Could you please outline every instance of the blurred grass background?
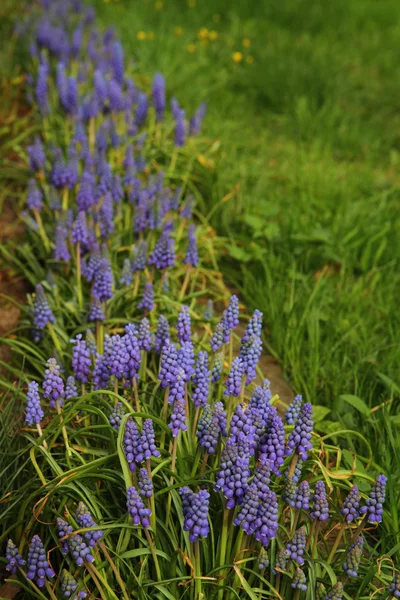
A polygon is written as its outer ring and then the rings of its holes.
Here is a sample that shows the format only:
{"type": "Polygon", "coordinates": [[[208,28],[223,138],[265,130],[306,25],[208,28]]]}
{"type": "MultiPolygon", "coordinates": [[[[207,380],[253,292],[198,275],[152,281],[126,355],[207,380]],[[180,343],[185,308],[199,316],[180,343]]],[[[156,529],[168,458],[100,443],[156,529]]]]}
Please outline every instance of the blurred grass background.
{"type": "MultiPolygon", "coordinates": [[[[128,57],[135,59],[138,72],[147,75],[159,70],[166,75],[169,96],[176,96],[190,113],[203,100],[209,105],[203,131],[212,140],[220,140],[220,150],[207,159],[210,175],[204,185],[205,200],[217,232],[227,236],[225,269],[247,303],[262,310],[270,333],[270,351],[281,360],[294,388],[309,400],[343,410],[342,394],[354,393],[372,407],[399,395],[400,317],[397,307],[400,287],[399,193],[400,189],[400,4],[395,0],[338,0],[330,4],[320,0],[272,3],[246,0],[201,2],[197,0],[97,0],[96,7],[102,25],[115,24],[128,57]]],[[[348,410],[343,419],[353,426],[356,416],[348,410]]]]}

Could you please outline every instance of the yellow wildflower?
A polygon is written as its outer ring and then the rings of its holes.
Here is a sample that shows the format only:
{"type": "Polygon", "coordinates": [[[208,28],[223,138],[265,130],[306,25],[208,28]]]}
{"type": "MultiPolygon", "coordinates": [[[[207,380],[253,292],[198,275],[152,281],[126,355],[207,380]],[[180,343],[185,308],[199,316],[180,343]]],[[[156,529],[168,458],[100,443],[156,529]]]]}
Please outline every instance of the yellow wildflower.
{"type": "Polygon", "coordinates": [[[145,40],[146,38],[146,33],[143,31],[139,31],[137,34],[137,39],[141,41],[145,40]]]}
{"type": "Polygon", "coordinates": [[[196,51],[196,45],[192,43],[191,43],[189,44],[188,44],[187,48],[186,48],[188,52],[193,53],[196,51]]]}
{"type": "Polygon", "coordinates": [[[196,0],[188,0],[187,3],[188,7],[191,8],[195,8],[196,6],[196,0]]]}
{"type": "Polygon", "coordinates": [[[214,30],[210,30],[209,33],[209,39],[213,41],[217,39],[218,37],[218,32],[214,30]]]}
{"type": "Polygon", "coordinates": [[[155,9],[158,10],[162,10],[164,6],[162,0],[158,0],[155,4],[155,9]]]}
{"type": "Polygon", "coordinates": [[[200,40],[205,39],[208,37],[208,33],[209,33],[207,28],[201,28],[198,33],[198,37],[200,40]]]}
{"type": "Polygon", "coordinates": [[[243,38],[242,42],[242,46],[245,48],[249,48],[251,45],[251,41],[250,39],[246,37],[247,38],[243,38]]]}
{"type": "Polygon", "coordinates": [[[240,52],[237,51],[232,54],[232,59],[235,63],[239,63],[241,62],[243,58],[243,54],[240,52]]]}
{"type": "Polygon", "coordinates": [[[176,36],[181,36],[183,33],[183,28],[179,26],[178,26],[174,28],[174,32],[176,36]]]}

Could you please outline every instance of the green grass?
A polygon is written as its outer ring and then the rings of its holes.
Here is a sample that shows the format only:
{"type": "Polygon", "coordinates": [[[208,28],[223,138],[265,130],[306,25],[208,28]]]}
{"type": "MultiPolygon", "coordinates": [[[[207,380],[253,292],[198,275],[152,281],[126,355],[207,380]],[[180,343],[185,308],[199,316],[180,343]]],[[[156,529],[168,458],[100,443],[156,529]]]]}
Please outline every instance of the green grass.
{"type": "Polygon", "coordinates": [[[392,0],[383,2],[339,1],[330,6],[322,2],[263,3],[219,0],[190,8],[186,2],[167,2],[158,10],[154,2],[135,3],[122,0],[108,4],[98,1],[96,7],[103,24],[114,22],[129,57],[135,56],[140,75],[161,71],[166,74],[169,94],[176,97],[191,112],[201,100],[209,104],[204,130],[210,140],[218,139],[221,147],[209,150],[211,176],[203,188],[217,230],[231,236],[225,269],[249,303],[264,311],[270,335],[271,350],[281,360],[294,388],[311,400],[338,409],[340,394],[355,393],[372,407],[400,393],[397,367],[400,357],[397,294],[399,282],[399,125],[397,65],[400,51],[400,6],[392,0]],[[219,37],[203,46],[197,35],[202,27],[217,31],[219,37]],[[243,61],[236,65],[231,56],[236,50],[243,53],[243,61]],[[154,32],[154,39],[138,40],[136,34],[154,32]],[[243,49],[242,38],[249,38],[252,46],[243,49]],[[224,196],[233,192],[227,202],[220,202],[224,196]],[[176,35],[175,27],[182,27],[182,35],[176,35]],[[193,52],[187,51],[190,44],[196,45],[193,52]],[[241,260],[241,271],[233,259],[241,260]],[[247,64],[249,54],[255,62],[247,64]]]}

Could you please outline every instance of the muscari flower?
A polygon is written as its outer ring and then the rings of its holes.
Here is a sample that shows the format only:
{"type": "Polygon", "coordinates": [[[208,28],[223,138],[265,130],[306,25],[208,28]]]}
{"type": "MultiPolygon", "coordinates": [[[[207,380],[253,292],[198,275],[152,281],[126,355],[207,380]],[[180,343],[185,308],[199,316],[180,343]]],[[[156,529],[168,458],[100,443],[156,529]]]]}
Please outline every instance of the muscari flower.
{"type": "Polygon", "coordinates": [[[185,402],[184,398],[176,398],[173,404],[173,406],[170,421],[168,424],[168,426],[172,433],[172,436],[175,437],[179,434],[179,431],[187,431],[186,419],[185,406],[185,402]]]}
{"type": "Polygon", "coordinates": [[[48,561],[47,561],[42,540],[38,535],[34,535],[30,543],[28,552],[26,577],[30,580],[34,580],[39,589],[43,587],[45,583],[45,578],[53,578],[55,574],[48,561]]]}
{"type": "Polygon", "coordinates": [[[183,368],[185,375],[185,382],[189,381],[191,377],[195,372],[194,367],[195,363],[194,352],[194,347],[191,341],[182,342],[180,348],[178,352],[178,361],[179,365],[183,368]]]}
{"type": "Polygon", "coordinates": [[[189,227],[188,236],[188,244],[185,258],[183,262],[186,264],[191,265],[195,267],[199,264],[198,250],[197,243],[195,233],[195,225],[191,224],[189,227]]]}
{"type": "Polygon", "coordinates": [[[181,216],[182,218],[191,219],[195,202],[194,197],[191,193],[190,195],[188,195],[185,201],[181,211],[181,216]]]}
{"type": "Polygon", "coordinates": [[[116,41],[112,44],[111,51],[111,66],[113,71],[113,75],[116,81],[122,86],[124,82],[124,54],[122,45],[120,41],[116,41]]]}
{"type": "Polygon", "coordinates": [[[33,381],[28,384],[26,412],[25,421],[30,425],[39,424],[44,417],[44,413],[41,407],[39,391],[38,392],[39,387],[37,382],[33,381]]]}
{"type": "Polygon", "coordinates": [[[43,117],[47,116],[49,112],[48,95],[48,68],[47,64],[39,64],[38,76],[36,86],[36,97],[37,105],[42,116],[43,117]]]}
{"type": "Polygon", "coordinates": [[[156,446],[155,441],[155,436],[153,424],[153,420],[149,418],[144,421],[140,437],[139,443],[137,449],[136,462],[140,462],[147,461],[152,457],[158,458],[160,455],[160,453],[156,446]]]}
{"type": "Polygon", "coordinates": [[[249,441],[250,445],[250,452],[252,456],[254,453],[254,447],[255,431],[255,427],[253,421],[253,416],[249,410],[243,410],[242,404],[236,405],[236,407],[230,423],[230,437],[234,438],[238,438],[240,433],[242,433],[246,436],[249,441]]]}
{"type": "Polygon", "coordinates": [[[292,477],[287,477],[282,493],[282,500],[286,503],[293,508],[295,507],[296,503],[297,491],[297,487],[295,482],[294,482],[292,477]]]}
{"type": "Polygon", "coordinates": [[[257,462],[254,474],[253,481],[256,486],[258,493],[259,498],[262,500],[266,497],[265,496],[269,489],[271,466],[265,454],[260,454],[258,462],[257,462]]]}
{"type": "Polygon", "coordinates": [[[300,510],[309,510],[310,488],[308,482],[305,480],[300,483],[297,489],[297,491],[295,503],[295,507],[300,510]]]}
{"type": "Polygon", "coordinates": [[[161,354],[160,369],[158,376],[161,383],[161,387],[165,388],[172,385],[175,382],[179,372],[178,359],[178,353],[176,347],[167,339],[164,344],[162,348],[161,354]]]}
{"type": "Polygon", "coordinates": [[[140,242],[136,249],[136,254],[134,259],[132,260],[131,267],[132,272],[141,271],[145,269],[147,257],[147,242],[144,240],[140,242]]]}
{"type": "Polygon", "coordinates": [[[18,567],[25,565],[25,561],[19,553],[17,547],[10,538],[7,543],[6,552],[6,556],[7,564],[5,568],[12,574],[15,575],[17,571],[18,567]]]}
{"type": "MultiPolygon", "coordinates": [[[[97,527],[97,524],[93,519],[89,511],[83,502],[79,502],[76,512],[75,516],[78,524],[80,528],[97,527]]],[[[87,541],[89,547],[94,547],[99,540],[104,536],[104,532],[99,529],[85,532],[84,536],[87,541]]]]}
{"type": "Polygon", "coordinates": [[[136,471],[136,465],[139,443],[140,445],[140,435],[136,423],[130,416],[126,421],[123,440],[124,453],[131,471],[132,472],[136,471]]]}
{"type": "Polygon", "coordinates": [[[226,415],[222,402],[217,402],[214,407],[214,411],[207,403],[204,407],[198,423],[196,436],[198,437],[200,446],[206,450],[210,454],[215,453],[220,436],[225,437],[228,435],[226,430],[227,426],[226,415]]]}
{"type": "Polygon", "coordinates": [[[242,502],[240,510],[237,516],[233,521],[236,526],[239,526],[249,535],[253,534],[257,529],[256,522],[259,505],[259,496],[257,486],[253,480],[249,486],[248,486],[242,502]]]}
{"type": "Polygon", "coordinates": [[[184,530],[189,532],[189,538],[190,542],[196,542],[199,537],[204,538],[208,537],[209,529],[208,519],[209,501],[210,495],[208,491],[203,489],[196,493],[190,493],[190,489],[185,487],[180,489],[180,494],[182,498],[182,503],[184,519],[184,530]]]}
{"type": "Polygon", "coordinates": [[[191,321],[189,311],[189,306],[182,305],[178,316],[177,329],[177,338],[180,343],[185,342],[191,340],[192,331],[191,330],[191,321]]]}
{"type": "Polygon", "coordinates": [[[42,193],[34,179],[31,179],[28,184],[27,205],[30,210],[36,210],[40,211],[42,207],[43,194],[42,193]]]}
{"type": "Polygon", "coordinates": [[[33,171],[39,171],[44,169],[45,165],[46,157],[44,149],[40,138],[35,137],[33,144],[27,147],[29,162],[30,169],[33,171]]]}
{"type": "Polygon", "coordinates": [[[196,363],[195,371],[193,379],[194,389],[192,395],[192,399],[195,406],[203,407],[207,404],[209,392],[210,380],[210,373],[208,365],[208,353],[200,350],[196,363]]]}
{"type": "Polygon", "coordinates": [[[290,405],[289,406],[284,416],[287,424],[291,425],[295,423],[296,422],[300,412],[302,405],[302,396],[300,395],[296,395],[294,399],[290,405]]]}
{"type": "Polygon", "coordinates": [[[383,510],[383,506],[385,499],[385,491],[387,480],[387,478],[382,474],[378,476],[376,481],[370,493],[370,495],[366,502],[365,506],[361,507],[360,512],[363,514],[368,516],[368,521],[371,523],[380,523],[382,520],[383,510]]]}
{"type": "Polygon", "coordinates": [[[272,407],[270,403],[272,396],[270,389],[270,383],[268,379],[264,379],[262,385],[255,388],[250,400],[249,404],[249,408],[254,409],[258,411],[263,421],[267,422],[271,414],[272,407]]]}
{"type": "Polygon", "coordinates": [[[117,402],[113,408],[112,412],[109,416],[109,421],[112,427],[118,432],[122,419],[126,413],[125,407],[124,406],[121,402],[117,402]]]}
{"type": "Polygon", "coordinates": [[[301,567],[304,563],[303,555],[305,550],[306,544],[306,529],[303,525],[301,528],[296,531],[293,538],[289,542],[286,547],[286,551],[288,558],[297,562],[301,567]]]}
{"type": "Polygon", "coordinates": [[[224,326],[224,343],[228,343],[230,338],[230,333],[239,323],[239,301],[236,295],[232,295],[227,308],[224,312],[221,321],[224,326]]]}
{"type": "MultiPolygon", "coordinates": [[[[128,379],[130,374],[129,369],[127,371],[127,365],[129,358],[125,341],[125,336],[121,337],[118,333],[110,338],[110,346],[106,355],[107,359],[107,365],[110,375],[114,375],[117,380],[128,379]]],[[[137,341],[135,337],[135,339],[137,348],[137,341]]]]}
{"type": "Polygon", "coordinates": [[[396,571],[393,577],[393,579],[389,587],[388,586],[388,591],[392,593],[395,598],[400,598],[400,572],[396,571]]]}
{"type": "Polygon", "coordinates": [[[90,282],[94,280],[98,270],[101,264],[102,256],[97,242],[90,251],[89,256],[84,269],[83,273],[86,279],[90,282]]]}
{"type": "Polygon", "coordinates": [[[349,493],[343,503],[343,507],[340,511],[343,516],[344,516],[347,523],[351,523],[360,516],[359,505],[361,497],[359,490],[357,485],[353,485],[349,493]]]}
{"type": "Polygon", "coordinates": [[[68,376],[66,383],[65,390],[65,397],[67,400],[73,398],[78,397],[79,395],[74,376],[68,376]]]}
{"type": "Polygon", "coordinates": [[[94,281],[92,289],[92,295],[97,298],[102,302],[104,302],[112,297],[113,293],[112,289],[113,281],[112,271],[110,262],[107,258],[103,258],[101,261],[97,271],[96,272],[94,277],[94,281]]]}
{"type": "Polygon", "coordinates": [[[242,360],[243,364],[243,371],[247,376],[246,381],[246,385],[249,385],[256,376],[256,370],[258,363],[260,357],[262,352],[262,342],[260,338],[252,336],[246,343],[241,346],[240,352],[240,356],[242,360]]]}
{"type": "Polygon", "coordinates": [[[157,326],[155,338],[155,350],[159,355],[161,352],[164,344],[170,337],[169,325],[167,320],[164,315],[160,315],[157,326]]]}
{"type": "Polygon", "coordinates": [[[68,234],[66,228],[62,225],[57,225],[56,229],[55,240],[54,259],[67,262],[70,260],[71,256],[67,246],[67,242],[66,242],[68,234]]]}
{"type": "Polygon", "coordinates": [[[105,316],[99,298],[94,297],[91,304],[90,308],[89,317],[89,321],[93,322],[94,321],[103,321],[105,320],[105,316]]]}
{"type": "Polygon", "coordinates": [[[302,569],[298,568],[297,568],[293,576],[292,580],[291,587],[295,589],[299,589],[303,591],[307,590],[306,578],[305,574],[302,569]]]}
{"type": "Polygon", "coordinates": [[[69,551],[77,566],[80,567],[84,565],[84,562],[94,563],[94,558],[91,552],[91,550],[84,541],[81,535],[73,532],[73,528],[64,520],[60,518],[57,518],[58,533],[60,538],[67,538],[61,541],[62,547],[62,552],[65,556],[69,551]]]}
{"type": "Polygon", "coordinates": [[[341,582],[337,582],[326,596],[325,600],[342,600],[343,594],[343,585],[341,582]]]}
{"type": "Polygon", "coordinates": [[[49,304],[42,285],[38,284],[35,289],[36,293],[34,301],[33,314],[34,312],[34,323],[36,328],[41,329],[45,328],[48,323],[55,323],[55,318],[49,304]]]}
{"type": "Polygon", "coordinates": [[[144,292],[141,300],[138,304],[138,308],[145,312],[151,312],[154,308],[154,291],[153,286],[151,282],[146,282],[144,288],[144,292]]]}
{"type": "Polygon", "coordinates": [[[321,480],[316,483],[315,491],[312,499],[313,501],[313,510],[309,515],[314,519],[321,521],[327,520],[329,517],[329,505],[327,500],[326,493],[325,485],[321,480]]]}
{"type": "Polygon", "coordinates": [[[75,339],[71,339],[70,342],[74,345],[72,353],[72,367],[74,371],[75,379],[83,384],[88,382],[90,374],[91,364],[92,363],[90,353],[85,340],[83,339],[82,334],[78,334],[75,339]]]}
{"type": "Polygon", "coordinates": [[[268,489],[262,501],[259,505],[255,525],[256,525],[255,536],[256,540],[260,541],[263,546],[267,547],[270,540],[276,536],[276,532],[278,528],[278,501],[275,493],[268,489]]]}
{"type": "Polygon", "coordinates": [[[140,495],[146,498],[150,498],[153,494],[153,485],[146,468],[142,468],[139,470],[138,483],[139,491],[140,495]]]}
{"type": "Polygon", "coordinates": [[[240,396],[241,392],[242,381],[243,369],[243,364],[241,359],[238,356],[233,362],[228,378],[225,383],[225,390],[224,395],[227,396],[231,395],[236,397],[240,396]]]}
{"type": "Polygon", "coordinates": [[[345,562],[344,561],[343,568],[344,572],[350,577],[354,578],[358,576],[358,569],[362,555],[364,540],[360,535],[350,547],[349,547],[345,562]]]}
{"type": "Polygon", "coordinates": [[[140,93],[138,96],[137,106],[135,116],[135,122],[137,127],[140,127],[145,121],[147,116],[148,110],[148,99],[146,93],[140,93]]]}
{"type": "Polygon", "coordinates": [[[241,446],[231,438],[229,438],[223,450],[219,470],[214,488],[217,491],[221,490],[227,500],[226,508],[233,508],[236,504],[240,504],[247,490],[247,483],[250,476],[250,467],[249,469],[250,454],[248,450],[248,446],[242,450],[241,446]]]}
{"type": "Polygon", "coordinates": [[[256,309],[253,314],[246,328],[245,334],[242,339],[243,344],[247,342],[251,337],[255,337],[260,338],[262,331],[262,321],[263,313],[257,309],[256,309]]]}
{"type": "Polygon", "coordinates": [[[275,414],[275,415],[268,419],[266,426],[266,431],[260,442],[260,450],[267,455],[267,457],[271,464],[271,467],[274,473],[279,476],[281,474],[280,469],[284,462],[285,446],[285,432],[283,422],[281,418],[275,414]]]}
{"type": "Polygon", "coordinates": [[[150,352],[152,348],[152,338],[150,332],[150,322],[145,316],[141,321],[139,325],[138,333],[137,337],[140,350],[144,350],[150,352]]]}
{"type": "Polygon", "coordinates": [[[285,571],[287,565],[288,555],[286,551],[286,549],[280,549],[277,553],[274,568],[274,574],[276,575],[280,573],[281,571],[285,571]]]}
{"type": "Polygon", "coordinates": [[[211,337],[210,339],[210,343],[212,351],[215,352],[220,348],[221,348],[224,342],[224,334],[225,330],[222,322],[216,325],[216,327],[215,331],[211,337]]]}
{"type": "Polygon", "coordinates": [[[74,244],[80,243],[84,247],[88,247],[89,243],[87,226],[86,221],[86,214],[83,210],[78,213],[77,219],[74,222],[71,235],[71,239],[74,244]]]}
{"type": "Polygon", "coordinates": [[[77,582],[69,572],[63,569],[60,580],[60,586],[61,592],[65,598],[72,598],[72,600],[77,600],[82,599],[87,597],[87,593],[82,590],[77,593],[78,588],[79,586],[77,582]]]}
{"type": "Polygon", "coordinates": [[[257,560],[259,569],[262,570],[266,569],[269,565],[269,561],[267,549],[262,546],[261,547],[258,556],[257,560]]]}
{"type": "Polygon", "coordinates": [[[175,123],[175,130],[174,143],[176,147],[181,147],[185,144],[186,132],[187,134],[186,115],[185,110],[181,109],[180,108],[176,116],[175,123]]]}
{"type": "Polygon", "coordinates": [[[198,135],[200,132],[201,125],[206,111],[206,104],[203,102],[199,107],[192,118],[190,120],[190,135],[198,135]]]}
{"type": "Polygon", "coordinates": [[[58,401],[59,408],[63,406],[63,400],[65,396],[63,380],[60,375],[60,368],[55,358],[50,358],[47,362],[44,376],[43,387],[43,394],[44,398],[50,398],[49,407],[53,409],[58,401]]]}
{"type": "Polygon", "coordinates": [[[306,460],[308,455],[308,451],[312,449],[312,445],[310,441],[313,428],[312,410],[312,406],[309,402],[303,405],[300,411],[299,416],[292,431],[289,436],[288,443],[288,447],[286,451],[287,456],[293,452],[297,453],[302,460],[306,460]]]}
{"type": "Polygon", "coordinates": [[[316,591],[316,600],[326,600],[326,589],[323,583],[319,583],[317,586],[316,591]]]}
{"type": "Polygon", "coordinates": [[[152,91],[153,103],[155,108],[156,114],[156,119],[158,123],[163,120],[165,108],[165,80],[163,75],[159,73],[155,73],[153,80],[152,91]]]}
{"type": "Polygon", "coordinates": [[[150,255],[148,260],[148,264],[162,270],[171,267],[175,265],[175,253],[174,242],[172,238],[169,233],[163,232],[157,242],[153,251],[150,255]]]}
{"type": "Polygon", "coordinates": [[[220,380],[222,375],[223,367],[223,355],[218,353],[215,357],[213,366],[212,371],[212,382],[213,384],[217,384],[220,380]]]}
{"type": "Polygon", "coordinates": [[[120,283],[125,285],[128,286],[132,283],[132,278],[131,263],[128,257],[124,259],[123,267],[120,279],[120,283]]]}
{"type": "Polygon", "coordinates": [[[145,528],[149,527],[150,523],[149,519],[151,516],[151,510],[145,507],[144,503],[135,487],[132,486],[127,489],[127,501],[126,505],[129,513],[135,526],[141,524],[145,528]]]}

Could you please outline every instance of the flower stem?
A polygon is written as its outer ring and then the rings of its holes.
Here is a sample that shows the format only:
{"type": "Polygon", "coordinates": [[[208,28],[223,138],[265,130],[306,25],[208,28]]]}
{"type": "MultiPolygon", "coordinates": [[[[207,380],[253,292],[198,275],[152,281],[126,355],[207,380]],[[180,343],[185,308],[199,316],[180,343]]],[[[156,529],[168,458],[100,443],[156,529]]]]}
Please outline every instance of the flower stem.
{"type": "MultiPolygon", "coordinates": [[[[225,507],[224,509],[223,518],[222,530],[220,552],[220,569],[225,563],[226,551],[228,538],[229,516],[230,512],[229,509],[225,507]]],[[[224,578],[222,576],[219,583],[221,587],[219,591],[218,596],[219,600],[223,600],[223,588],[225,584],[224,578]]]]}
{"type": "Polygon", "coordinates": [[[298,460],[298,455],[299,454],[295,453],[292,459],[287,477],[288,479],[292,477],[294,473],[298,460]]]}
{"type": "Polygon", "coordinates": [[[149,532],[148,532],[147,528],[144,528],[144,530],[150,549],[153,559],[156,571],[157,577],[157,581],[159,582],[162,580],[161,573],[155,548],[154,543],[149,532]]]}
{"type": "Polygon", "coordinates": [[[39,232],[46,250],[48,253],[50,250],[50,243],[45,230],[41,217],[40,213],[38,210],[34,208],[33,211],[34,216],[36,221],[39,228],[39,232]]]}
{"type": "Polygon", "coordinates": [[[356,530],[354,534],[350,545],[354,544],[361,532],[365,526],[367,522],[368,518],[368,512],[363,518],[356,530]]]}
{"type": "Polygon", "coordinates": [[[64,187],[63,189],[62,200],[62,210],[67,213],[69,201],[69,191],[68,187],[64,187]]]}
{"type": "Polygon", "coordinates": [[[91,563],[85,562],[85,565],[89,572],[101,596],[102,600],[108,600],[113,599],[118,600],[118,598],[108,584],[104,579],[96,568],[91,563]],[[105,593],[104,588],[107,590],[107,594],[105,593]]]}
{"type": "MultiPolygon", "coordinates": [[[[156,532],[156,515],[155,504],[154,493],[150,498],[150,504],[151,512],[152,512],[150,520],[151,520],[151,526],[155,536],[156,532]]],[[[152,477],[150,459],[146,459],[146,466],[148,474],[148,476],[151,482],[152,482],[152,477]]]]}
{"type": "Polygon", "coordinates": [[[60,417],[60,421],[62,424],[62,432],[64,440],[67,456],[68,458],[72,456],[72,453],[69,444],[68,436],[67,431],[65,425],[63,425],[63,420],[61,408],[58,399],[56,402],[56,410],[60,417]]]}
{"type": "Polygon", "coordinates": [[[45,586],[48,592],[51,599],[53,600],[57,600],[57,598],[54,593],[49,581],[46,578],[45,582],[45,586]]]}
{"type": "Polygon", "coordinates": [[[195,559],[195,596],[196,600],[200,599],[202,592],[201,569],[200,552],[200,548],[199,541],[193,542],[193,551],[195,559]]]}
{"type": "MultiPolygon", "coordinates": [[[[171,459],[171,471],[170,484],[172,487],[174,480],[174,475],[176,463],[177,447],[179,432],[174,438],[171,459]]],[[[166,515],[165,527],[168,528],[171,508],[172,496],[170,492],[168,496],[166,515]]]]}
{"type": "MultiPolygon", "coordinates": [[[[42,437],[43,436],[43,432],[40,423],[37,423],[36,425],[39,436],[40,437],[42,437]]],[[[48,448],[47,442],[44,439],[42,442],[43,447],[46,449],[48,448]]]]}
{"type": "Polygon", "coordinates": [[[127,592],[124,584],[117,568],[114,562],[108,552],[103,542],[99,541],[99,546],[101,549],[106,558],[110,565],[115,575],[117,581],[120,587],[125,600],[130,600],[130,598],[127,592]]]}
{"type": "Polygon", "coordinates": [[[136,377],[134,377],[132,381],[133,388],[134,394],[136,411],[139,412],[140,412],[140,404],[138,390],[136,377]]]}
{"type": "Polygon", "coordinates": [[[180,301],[184,298],[189,281],[190,277],[191,269],[191,265],[187,265],[187,268],[184,280],[180,291],[179,298],[180,301]]]}
{"type": "Polygon", "coordinates": [[[200,410],[200,406],[197,406],[195,412],[192,427],[192,438],[194,439],[196,432],[197,424],[200,410]]]}
{"type": "Polygon", "coordinates": [[[62,350],[61,345],[57,337],[54,329],[51,323],[49,321],[47,324],[48,330],[52,339],[54,346],[59,354],[62,355],[62,350]]]}
{"type": "MultiPolygon", "coordinates": [[[[164,400],[162,416],[162,420],[165,424],[167,420],[168,409],[169,387],[169,386],[165,388],[164,396],[164,400]]],[[[164,449],[165,443],[165,439],[166,433],[164,429],[163,429],[161,434],[160,449],[164,449]]]]}
{"type": "Polygon", "coordinates": [[[137,295],[139,287],[140,279],[140,271],[136,271],[135,276],[133,292],[133,298],[135,299],[137,295]]]}
{"type": "Polygon", "coordinates": [[[343,522],[339,530],[335,541],[330,552],[327,562],[329,564],[331,563],[334,557],[336,551],[340,542],[346,526],[345,522],[344,524],[343,522]]]}
{"type": "Polygon", "coordinates": [[[82,294],[81,275],[81,261],[80,246],[80,242],[77,242],[76,247],[76,265],[77,285],[77,289],[78,305],[80,310],[84,309],[83,308],[83,298],[82,294]]]}

